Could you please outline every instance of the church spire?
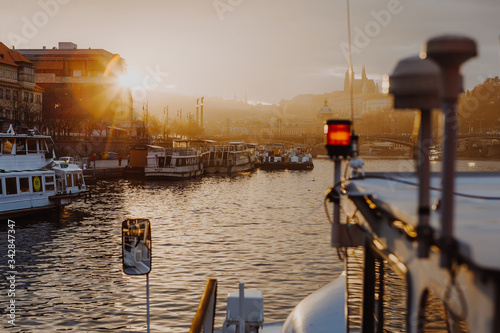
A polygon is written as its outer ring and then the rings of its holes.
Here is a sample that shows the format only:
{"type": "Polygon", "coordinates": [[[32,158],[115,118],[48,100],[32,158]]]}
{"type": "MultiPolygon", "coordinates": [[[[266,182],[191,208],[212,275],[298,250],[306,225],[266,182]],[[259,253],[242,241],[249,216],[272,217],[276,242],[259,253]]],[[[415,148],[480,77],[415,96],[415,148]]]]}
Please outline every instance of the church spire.
{"type": "Polygon", "coordinates": [[[363,64],[362,73],[362,78],[363,80],[367,79],[366,74],[365,67],[363,64]]]}

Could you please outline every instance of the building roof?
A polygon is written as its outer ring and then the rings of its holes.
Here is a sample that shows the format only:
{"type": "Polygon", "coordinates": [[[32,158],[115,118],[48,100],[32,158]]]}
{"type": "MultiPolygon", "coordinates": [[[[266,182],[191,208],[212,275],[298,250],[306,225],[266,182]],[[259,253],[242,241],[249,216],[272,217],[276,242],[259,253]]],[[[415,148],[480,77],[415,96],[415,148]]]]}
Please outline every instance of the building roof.
{"type": "Polygon", "coordinates": [[[28,60],[25,56],[18,52],[10,49],[4,44],[0,41],[0,63],[1,63],[17,67],[19,63],[25,63],[32,64],[32,62],[28,60]]]}
{"type": "Polygon", "coordinates": [[[18,51],[28,58],[33,60],[37,60],[41,58],[45,61],[49,61],[52,60],[56,61],[62,58],[91,57],[100,56],[106,58],[112,58],[118,55],[103,49],[59,49],[55,48],[53,49],[19,49],[18,51]]]}

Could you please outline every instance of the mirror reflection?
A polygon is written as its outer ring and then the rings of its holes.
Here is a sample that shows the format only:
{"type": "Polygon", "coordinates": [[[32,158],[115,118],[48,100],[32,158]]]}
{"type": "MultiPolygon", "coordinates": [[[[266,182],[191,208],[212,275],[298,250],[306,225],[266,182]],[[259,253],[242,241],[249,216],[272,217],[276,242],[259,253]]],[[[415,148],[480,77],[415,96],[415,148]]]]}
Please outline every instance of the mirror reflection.
{"type": "Polygon", "coordinates": [[[123,270],[125,274],[132,275],[137,275],[148,274],[151,270],[151,230],[150,221],[146,219],[128,219],[122,222],[122,250],[123,270]]]}

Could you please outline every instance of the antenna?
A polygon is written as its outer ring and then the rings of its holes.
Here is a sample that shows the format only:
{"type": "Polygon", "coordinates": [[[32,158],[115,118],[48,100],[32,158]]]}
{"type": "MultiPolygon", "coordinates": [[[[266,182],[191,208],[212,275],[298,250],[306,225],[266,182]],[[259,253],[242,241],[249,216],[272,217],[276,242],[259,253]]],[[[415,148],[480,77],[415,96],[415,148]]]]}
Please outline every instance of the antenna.
{"type": "Polygon", "coordinates": [[[350,13],[349,0],[347,0],[347,14],[348,36],[348,66],[349,82],[350,102],[351,116],[352,132],[354,135],[354,125],[353,121],[354,117],[353,98],[353,72],[351,50],[351,34],[350,13]]]}

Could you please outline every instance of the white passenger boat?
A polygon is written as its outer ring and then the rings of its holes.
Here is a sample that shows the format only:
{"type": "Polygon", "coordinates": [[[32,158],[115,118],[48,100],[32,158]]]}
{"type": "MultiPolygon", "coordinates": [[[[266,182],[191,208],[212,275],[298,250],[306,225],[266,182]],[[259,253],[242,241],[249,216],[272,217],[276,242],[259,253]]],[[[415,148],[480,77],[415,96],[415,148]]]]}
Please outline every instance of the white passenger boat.
{"type": "Polygon", "coordinates": [[[220,145],[214,144],[210,146],[208,151],[203,154],[203,164],[205,169],[205,173],[212,174],[220,174],[218,173],[228,174],[252,170],[255,168],[256,156],[248,146],[241,142],[231,142],[226,145],[220,145]]]}
{"type": "Polygon", "coordinates": [[[78,166],[61,161],[54,161],[54,153],[52,149],[52,141],[49,136],[37,135],[32,131],[28,134],[16,134],[11,127],[7,133],[0,133],[0,217],[5,218],[39,212],[45,210],[57,208],[68,204],[75,198],[86,195],[87,193],[82,171],[78,166]]]}
{"type": "Polygon", "coordinates": [[[286,158],[287,158],[283,144],[268,144],[262,154],[259,158],[259,166],[261,170],[281,170],[286,169],[286,158]]]}
{"type": "Polygon", "coordinates": [[[187,179],[202,175],[204,170],[202,160],[201,151],[193,147],[190,147],[190,140],[174,140],[172,149],[168,149],[160,146],[148,146],[148,152],[145,170],[144,170],[146,178],[170,179],[187,179]]]}
{"type": "Polygon", "coordinates": [[[286,168],[290,170],[313,170],[314,166],[312,159],[312,155],[305,148],[299,147],[300,148],[293,149],[289,152],[286,164],[286,168]]]}

